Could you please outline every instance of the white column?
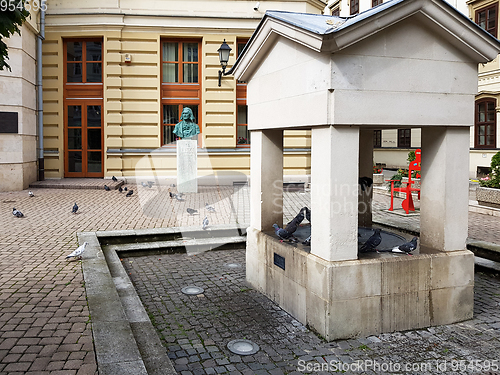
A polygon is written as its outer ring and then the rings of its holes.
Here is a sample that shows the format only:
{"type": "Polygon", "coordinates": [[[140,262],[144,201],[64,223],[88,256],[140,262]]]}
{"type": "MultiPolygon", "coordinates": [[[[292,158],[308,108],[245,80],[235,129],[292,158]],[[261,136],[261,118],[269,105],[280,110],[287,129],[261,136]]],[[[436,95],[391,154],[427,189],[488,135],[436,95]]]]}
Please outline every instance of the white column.
{"type": "Polygon", "coordinates": [[[469,127],[422,127],[421,191],[420,218],[421,245],[443,251],[461,250],[465,249],[468,230],[468,178],[469,156],[469,127]]]}
{"type": "MultiPolygon", "coordinates": [[[[359,177],[368,177],[373,179],[373,130],[370,129],[360,130],[359,149],[359,177]]],[[[372,227],[372,208],[373,184],[368,187],[364,186],[364,191],[359,187],[358,213],[358,225],[365,227],[372,227]]]]}
{"type": "Polygon", "coordinates": [[[312,233],[311,244],[311,253],[329,261],[335,261],[357,259],[358,223],[358,171],[359,149],[359,127],[337,127],[331,126],[329,127],[316,127],[312,129],[311,170],[311,229],[312,233]]]}
{"type": "Polygon", "coordinates": [[[251,227],[261,231],[273,230],[272,224],[276,223],[282,228],[283,222],[283,131],[278,129],[273,130],[255,131],[251,131],[251,158],[250,162],[251,172],[250,188],[251,196],[250,223],[251,227]]]}

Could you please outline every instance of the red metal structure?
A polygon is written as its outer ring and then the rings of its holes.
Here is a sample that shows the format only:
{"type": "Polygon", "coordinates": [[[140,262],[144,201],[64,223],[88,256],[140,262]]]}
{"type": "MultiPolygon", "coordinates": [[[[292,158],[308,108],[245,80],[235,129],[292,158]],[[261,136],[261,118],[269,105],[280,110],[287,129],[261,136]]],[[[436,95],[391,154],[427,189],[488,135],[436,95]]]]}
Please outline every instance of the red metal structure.
{"type": "Polygon", "coordinates": [[[415,160],[409,163],[409,167],[408,178],[408,182],[400,182],[407,186],[394,187],[394,182],[397,180],[387,180],[391,182],[391,203],[389,211],[393,211],[393,206],[394,192],[401,192],[406,193],[406,197],[402,203],[402,207],[407,214],[409,214],[409,211],[415,211],[412,195],[414,191],[418,193],[418,198],[420,201],[420,188],[411,187],[415,181],[412,180],[412,176],[414,171],[416,171],[415,178],[420,178],[420,174],[421,168],[421,149],[417,149],[415,152],[415,160]]]}

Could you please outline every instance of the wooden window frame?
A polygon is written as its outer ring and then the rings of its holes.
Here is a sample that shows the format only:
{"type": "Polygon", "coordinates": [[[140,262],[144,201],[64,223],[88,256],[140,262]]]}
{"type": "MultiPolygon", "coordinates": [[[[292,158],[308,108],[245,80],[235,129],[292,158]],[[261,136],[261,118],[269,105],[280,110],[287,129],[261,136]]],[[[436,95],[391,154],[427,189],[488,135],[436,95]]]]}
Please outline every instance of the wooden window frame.
{"type": "Polygon", "coordinates": [[[496,105],[497,107],[496,99],[492,98],[483,98],[475,102],[475,110],[474,133],[474,147],[480,149],[496,149],[496,130],[497,126],[496,113],[496,105]],[[480,121],[479,116],[479,107],[482,103],[486,104],[486,110],[488,113],[487,106],[488,103],[493,103],[493,121],[487,121],[487,114],[485,117],[485,121],[480,121]],[[484,145],[480,145],[479,141],[480,131],[479,132],[481,126],[485,126],[485,137],[486,137],[484,145]],[[492,129],[492,133],[493,143],[488,143],[488,128],[492,129]]]}
{"type": "Polygon", "coordinates": [[[405,129],[407,128],[403,129],[398,129],[398,141],[397,139],[398,148],[410,148],[411,146],[411,129],[405,129]]]}
{"type": "Polygon", "coordinates": [[[479,26],[479,18],[481,13],[485,12],[486,19],[485,22],[486,27],[482,29],[484,29],[495,37],[497,37],[498,29],[498,3],[493,3],[495,4],[492,4],[482,8],[475,11],[475,21],[479,26]],[[496,10],[495,11],[495,15],[493,19],[494,21],[494,27],[488,27],[489,20],[488,16],[488,12],[492,9],[496,10]]]}
{"type": "Polygon", "coordinates": [[[382,146],[382,130],[374,130],[373,141],[373,147],[376,148],[381,148],[382,146]]]}
{"type": "Polygon", "coordinates": [[[103,56],[104,44],[102,38],[79,39],[73,38],[67,39],[65,38],[63,43],[64,65],[64,84],[75,85],[81,84],[90,85],[103,85],[103,56]],[[67,43],[71,43],[74,42],[78,42],[82,43],[82,60],[77,61],[82,64],[82,82],[67,82],[67,70],[68,64],[78,63],[73,61],[68,62],[67,57],[67,43]],[[87,66],[86,66],[88,62],[94,63],[101,63],[101,82],[87,82],[87,66]],[[89,42],[101,42],[101,60],[97,61],[90,60],[88,61],[86,59],[87,56],[86,45],[89,42]]]}
{"type": "Polygon", "coordinates": [[[372,7],[374,7],[383,3],[383,1],[381,0],[372,0],[372,7]]]}
{"type": "Polygon", "coordinates": [[[359,0],[350,0],[350,15],[354,15],[359,13],[359,0]]]}
{"type": "MultiPolygon", "coordinates": [[[[105,50],[103,38],[63,38],[63,117],[64,173],[64,177],[104,177],[106,153],[105,155],[104,120],[103,83],[104,77],[104,52],[105,50]],[[82,130],[86,120],[87,113],[86,109],[88,105],[101,105],[101,172],[87,172],[87,156],[82,157],[82,172],[69,172],[68,127],[67,108],[72,105],[78,105],[82,107],[82,130]],[[67,82],[67,69],[68,65],[67,54],[67,44],[72,42],[78,42],[82,43],[82,61],[78,61],[82,63],[82,82],[67,82]],[[101,63],[101,82],[87,82],[86,57],[86,42],[101,42],[101,61],[88,61],[90,62],[101,63]]],[[[82,131],[82,144],[87,144],[87,134],[82,131]]]]}
{"type": "Polygon", "coordinates": [[[104,121],[103,104],[102,100],[98,100],[90,99],[86,100],[72,99],[65,100],[63,112],[64,120],[64,148],[65,152],[64,165],[65,177],[82,177],[82,173],[84,177],[104,177],[104,172],[105,155],[104,150],[104,121]],[[81,126],[82,132],[82,172],[69,172],[69,161],[68,152],[70,151],[68,148],[68,106],[81,106],[82,110],[81,126]],[[101,149],[99,150],[94,149],[88,150],[88,142],[87,133],[89,128],[87,125],[87,106],[101,106],[101,126],[98,128],[101,129],[101,149]],[[87,155],[83,155],[84,152],[96,152],[101,151],[101,172],[88,172],[88,160],[87,155]]]}
{"type": "MultiPolygon", "coordinates": [[[[198,105],[198,117],[196,120],[200,130],[198,137],[198,147],[202,147],[202,121],[201,82],[202,50],[202,43],[201,39],[183,38],[170,38],[166,37],[161,39],[160,43],[161,49],[161,74],[160,78],[161,86],[161,120],[160,143],[162,147],[175,147],[175,142],[172,144],[164,144],[164,126],[173,126],[164,123],[164,105],[179,105],[181,110],[186,105],[198,105]],[[183,62],[182,58],[183,48],[183,43],[198,43],[198,83],[183,83],[182,66],[183,62]],[[163,62],[169,62],[163,60],[163,45],[170,42],[175,43],[179,43],[178,48],[179,63],[178,72],[179,82],[164,82],[163,77],[163,62]]],[[[180,117],[181,112],[178,113],[180,117]]]]}
{"type": "MultiPolygon", "coordinates": [[[[250,140],[247,136],[247,143],[241,144],[238,143],[238,127],[242,126],[246,126],[248,130],[248,123],[238,123],[238,106],[247,106],[247,83],[243,81],[237,81],[236,94],[236,119],[235,138],[236,148],[250,148],[250,140]]],[[[245,38],[238,38],[236,42],[237,50],[236,48],[237,57],[247,43],[249,39],[245,38]],[[241,51],[239,50],[241,46],[241,51]]]]}

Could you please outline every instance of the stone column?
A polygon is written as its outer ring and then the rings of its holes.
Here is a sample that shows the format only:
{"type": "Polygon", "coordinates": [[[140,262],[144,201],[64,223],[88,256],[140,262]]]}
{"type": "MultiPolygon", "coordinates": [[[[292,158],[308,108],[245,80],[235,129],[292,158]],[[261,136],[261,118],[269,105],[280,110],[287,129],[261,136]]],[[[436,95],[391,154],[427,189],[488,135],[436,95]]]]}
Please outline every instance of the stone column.
{"type": "Polygon", "coordinates": [[[311,165],[311,216],[312,224],[311,253],[329,261],[336,261],[357,259],[358,223],[358,171],[359,149],[359,127],[337,127],[331,126],[329,127],[313,127],[312,132],[311,165]]]}
{"type": "Polygon", "coordinates": [[[251,196],[250,223],[251,227],[261,231],[273,230],[272,225],[275,223],[282,227],[283,221],[283,131],[278,129],[258,131],[251,131],[251,175],[250,188],[251,196]]]}
{"type": "MultiPolygon", "coordinates": [[[[360,129],[359,148],[359,177],[367,177],[373,180],[373,130],[369,129],[360,129]]],[[[364,186],[364,191],[360,186],[359,190],[358,209],[358,225],[365,227],[372,227],[372,208],[373,188],[373,184],[370,186],[364,186]]]]}
{"type": "Polygon", "coordinates": [[[469,155],[469,127],[422,127],[422,158],[420,220],[421,246],[428,247],[443,251],[461,250],[465,249],[468,230],[468,177],[469,155]]]}

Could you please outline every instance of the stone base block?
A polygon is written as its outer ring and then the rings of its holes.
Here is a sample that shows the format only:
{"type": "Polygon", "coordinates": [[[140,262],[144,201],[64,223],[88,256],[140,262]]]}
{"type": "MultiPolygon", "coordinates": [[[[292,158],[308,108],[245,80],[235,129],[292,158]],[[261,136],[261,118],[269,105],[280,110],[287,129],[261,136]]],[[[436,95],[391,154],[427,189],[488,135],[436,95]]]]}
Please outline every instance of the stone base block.
{"type": "Polygon", "coordinates": [[[373,174],[373,184],[377,186],[379,186],[383,185],[385,181],[384,179],[384,175],[382,174],[373,174]]]}
{"type": "Polygon", "coordinates": [[[0,192],[15,191],[20,191],[28,188],[29,184],[37,180],[37,166],[36,162],[27,162],[25,163],[12,163],[0,164],[0,192]]]}
{"type": "Polygon", "coordinates": [[[476,199],[480,205],[484,205],[484,206],[496,208],[500,208],[500,189],[483,187],[476,187],[476,199]]]}
{"type": "Polygon", "coordinates": [[[301,245],[282,244],[274,237],[250,227],[247,231],[247,280],[253,287],[266,295],[302,323],[308,325],[328,340],[344,339],[452,323],[473,318],[474,255],[468,250],[441,252],[429,252],[422,254],[333,262],[326,261],[301,249],[301,245]]]}

